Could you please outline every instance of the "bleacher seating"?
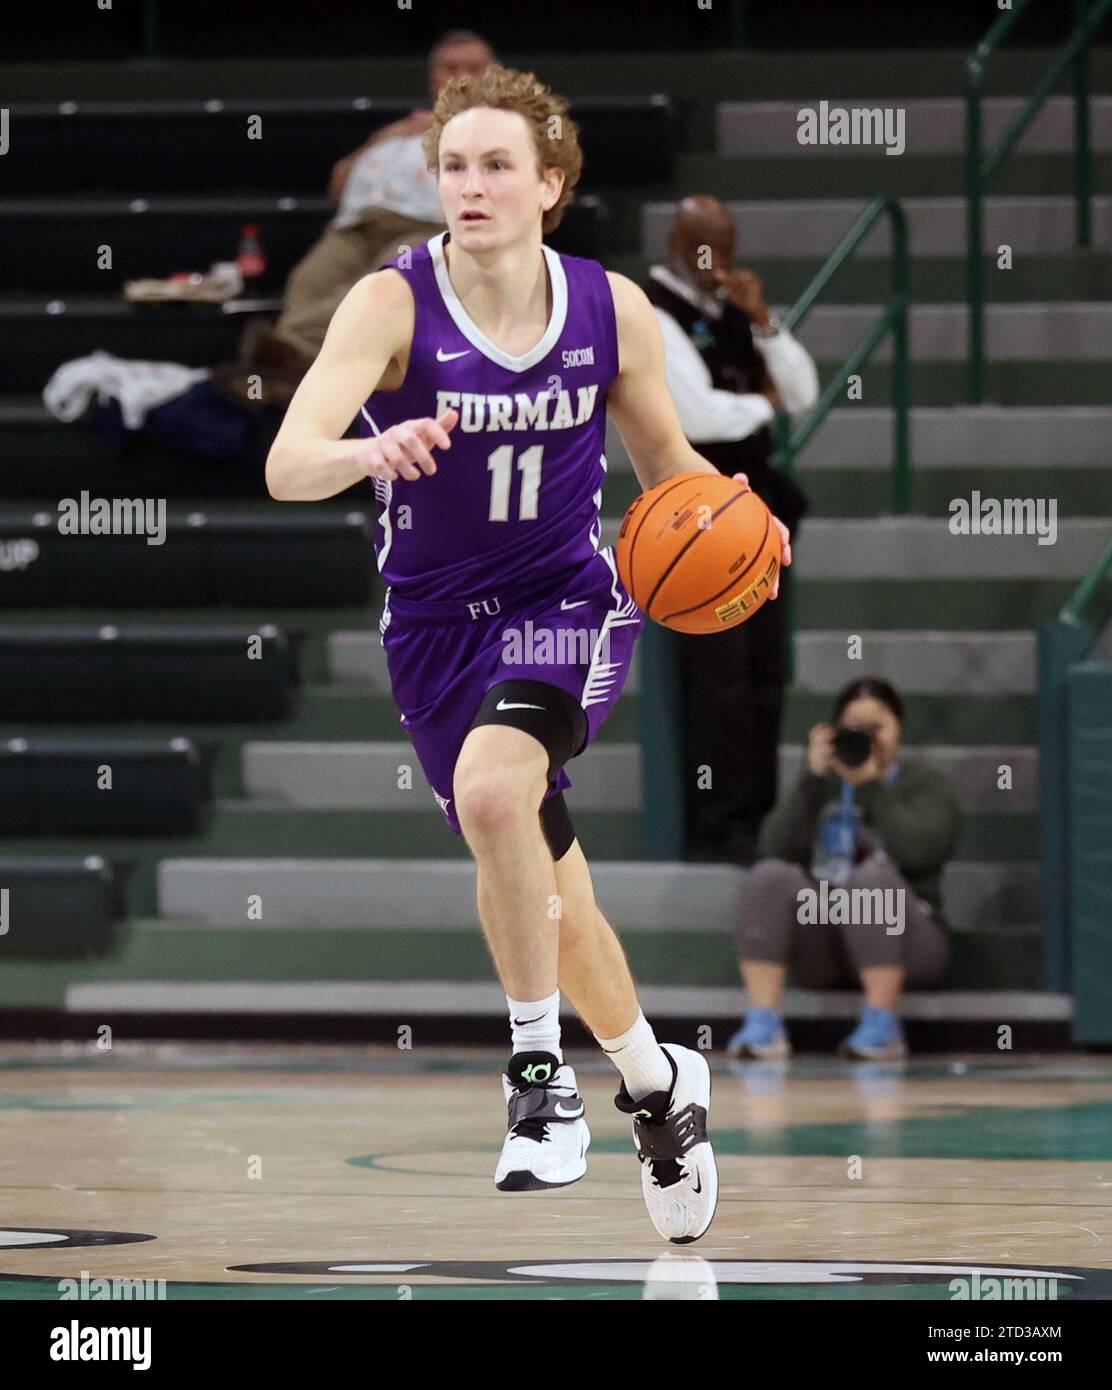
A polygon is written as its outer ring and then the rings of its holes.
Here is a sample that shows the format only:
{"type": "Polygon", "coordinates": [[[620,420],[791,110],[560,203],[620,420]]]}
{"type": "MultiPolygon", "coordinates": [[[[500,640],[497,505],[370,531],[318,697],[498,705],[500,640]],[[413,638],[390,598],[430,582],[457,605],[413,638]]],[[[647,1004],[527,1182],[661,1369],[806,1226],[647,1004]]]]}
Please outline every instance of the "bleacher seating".
{"type": "Polygon", "coordinates": [[[246,628],[216,627],[16,626],[0,627],[0,719],[32,722],[73,721],[278,720],[289,714],[297,673],[287,634],[266,623],[256,631],[246,628]]]}
{"type": "MultiPolygon", "coordinates": [[[[78,962],[91,957],[109,955],[118,942],[123,920],[122,882],[111,864],[99,855],[60,854],[25,856],[0,854],[0,880],[7,892],[7,928],[2,945],[5,961],[51,960],[68,958],[78,962]]],[[[37,1001],[29,997],[23,1006],[34,1009],[37,1001]]]]}
{"type": "Polygon", "coordinates": [[[271,508],[257,513],[194,512],[166,517],[163,543],[151,544],[151,535],[60,534],[58,511],[29,514],[7,509],[0,519],[0,547],[29,546],[27,564],[0,573],[0,608],[196,607],[277,603],[292,606],[352,605],[368,600],[375,568],[370,542],[372,520],[365,512],[326,510],[291,513],[271,508]]]}
{"type": "Polygon", "coordinates": [[[34,738],[9,740],[0,747],[0,836],[66,835],[188,835],[199,829],[208,792],[208,779],[201,753],[186,739],[178,737],[163,740],[34,738]]]}
{"type": "MultiPolygon", "coordinates": [[[[237,332],[231,317],[210,306],[126,306],[117,297],[122,279],[198,267],[233,256],[242,223],[259,221],[277,286],[331,214],[321,188],[332,162],[409,103],[286,99],[178,102],[163,109],[87,104],[34,111],[0,207],[0,328],[25,346],[0,366],[0,552],[0,686],[13,687],[36,661],[37,677],[0,695],[0,739],[43,732],[99,748],[113,727],[137,741],[174,732],[190,740],[198,762],[173,765],[185,784],[203,768],[214,794],[206,813],[198,790],[189,846],[90,821],[82,840],[128,874],[125,907],[136,932],[116,955],[121,981],[144,977],[150,940],[175,936],[191,964],[167,963],[166,978],[220,984],[197,923],[217,923],[247,948],[263,939],[271,918],[247,924],[241,905],[262,861],[279,886],[269,901],[312,980],[384,979],[403,987],[435,981],[446,1010],[491,976],[470,912],[450,908],[469,895],[464,843],[446,832],[384,684],[368,485],[314,511],[268,501],[260,471],[279,413],[258,412],[251,463],[208,464],[141,443],[119,454],[90,430],[51,421],[35,394],[54,365],[93,348],[204,365],[230,353],[237,332]],[[85,490],[108,497],[162,496],[176,502],[164,547],[129,538],[57,536],[56,502],[85,490]],[[393,909],[398,892],[429,882],[428,860],[451,889],[417,925],[393,909]],[[243,635],[273,627],[267,660],[241,671],[243,635]],[[114,255],[112,272],[98,270],[87,237],[90,218],[114,255]],[[242,135],[248,110],[262,114],[267,134],[254,148],[242,135]],[[92,624],[121,629],[108,640],[92,624]]],[[[640,278],[662,249],[677,198],[704,191],[726,200],[737,218],[739,258],[762,275],[771,304],[791,303],[869,195],[888,190],[906,198],[914,232],[934,239],[913,249],[913,518],[878,522],[888,500],[890,365],[881,357],[865,370],[866,399],[838,410],[800,459],[800,479],[813,500],[796,555],[797,678],[783,726],[786,769],[850,675],[843,651],[847,622],[908,698],[908,741],[955,768],[966,805],[965,831],[945,889],[957,929],[951,989],[979,994],[908,1002],[944,1018],[998,1017],[1002,993],[1029,1017],[1062,1018],[1063,1001],[1024,995],[1042,984],[1035,874],[1032,629],[1064,600],[1098,519],[1112,515],[1105,366],[1112,257],[1104,248],[1077,258],[1065,209],[1070,157],[1065,147],[1017,156],[986,216],[1010,219],[1025,248],[1011,277],[994,281],[988,322],[994,407],[974,412],[962,406],[962,165],[957,143],[887,161],[855,151],[786,149],[797,106],[834,79],[848,94],[952,101],[961,93],[959,54],[899,55],[880,72],[873,56],[796,54],[766,61],[718,54],[699,72],[658,70],[675,99],[638,96],[571,100],[588,148],[584,191],[552,244],[640,278]],[[1062,573],[1019,559],[994,572],[941,573],[947,502],[982,484],[987,471],[1015,495],[1037,495],[1049,473],[1060,508],[1062,573]],[[996,804],[983,779],[1002,749],[1022,772],[1018,795],[996,804]]],[[[733,870],[645,864],[637,765],[640,701],[636,676],[587,761],[571,768],[574,821],[603,888],[616,894],[635,969],[658,1013],[741,1006],[726,910],[695,921],[691,883],[730,896],[733,870]]],[[[803,334],[826,372],[877,308],[881,261],[870,254],[848,265],[803,334]]],[[[614,435],[603,505],[608,534],[640,487],[614,435]]],[[[21,792],[30,821],[2,823],[12,851],[33,854],[62,830],[21,792]]],[[[1000,90],[1025,90],[1027,65],[1000,60],[1000,90]]],[[[575,77],[579,59],[553,59],[553,82],[575,77]]],[[[23,756],[0,762],[1,775],[27,779],[23,756]]],[[[805,1011],[844,1007],[833,998],[804,1001],[805,1011]]],[[[1097,227],[1109,226],[1108,199],[1096,199],[1097,227]]],[[[1097,147],[1098,188],[1112,152],[1097,147]]],[[[637,79],[615,67],[615,92],[637,79]]]]}

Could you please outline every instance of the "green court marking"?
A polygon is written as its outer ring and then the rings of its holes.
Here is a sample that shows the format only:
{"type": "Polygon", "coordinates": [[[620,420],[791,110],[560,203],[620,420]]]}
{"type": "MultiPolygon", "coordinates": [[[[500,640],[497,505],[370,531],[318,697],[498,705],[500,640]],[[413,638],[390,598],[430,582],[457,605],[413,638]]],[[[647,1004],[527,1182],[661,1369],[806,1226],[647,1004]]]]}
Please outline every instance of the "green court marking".
{"type": "MultiPolygon", "coordinates": [[[[240,1105],[267,1103],[290,1106],[292,1094],[287,1091],[222,1093],[198,1087],[137,1089],[129,1095],[100,1100],[74,1101],[66,1099],[63,1092],[17,1093],[0,1093],[0,1111],[24,1110],[45,1113],[80,1112],[152,1111],[178,1109],[200,1102],[206,1104],[217,1102],[240,1105]]],[[[303,1091],[297,1099],[305,1099],[303,1091]]]]}
{"type": "Polygon", "coordinates": [[[717,1067],[711,1058],[712,1070],[716,1080],[727,1076],[739,1079],[756,1075],[779,1076],[793,1080],[860,1080],[877,1078],[899,1082],[940,1081],[961,1082],[971,1080],[1042,1086],[1052,1081],[1112,1086],[1112,1064],[1079,1062],[1073,1063],[1067,1058],[1056,1062],[1036,1061],[1026,1064],[1020,1059],[1011,1059],[1007,1064],[975,1059],[956,1061],[937,1060],[896,1063],[844,1061],[814,1057],[804,1057],[785,1062],[731,1061],[717,1067]]]}
{"type": "MultiPolygon", "coordinates": [[[[1112,1158],[1112,1102],[1089,1102],[1075,1105],[1032,1109],[1006,1106],[949,1107],[934,1114],[828,1124],[789,1124],[765,1130],[713,1129],[713,1143],[716,1155],[843,1158],[851,1154],[898,1158],[1106,1161],[1112,1158]]],[[[594,1153],[625,1152],[629,1140],[604,1138],[593,1141],[594,1153]]]]}
{"type": "Polygon", "coordinates": [[[65,1103],[55,1098],[39,1095],[0,1095],[0,1111],[13,1111],[22,1110],[49,1113],[74,1112],[111,1112],[136,1109],[155,1108],[138,1106],[116,1101],[73,1103],[65,1103]]]}
{"type": "MultiPolygon", "coordinates": [[[[382,1161],[387,1158],[405,1158],[396,1151],[390,1154],[376,1154],[353,1156],[344,1160],[346,1165],[386,1172],[397,1172],[412,1176],[436,1176],[457,1178],[461,1177],[458,1168],[430,1169],[418,1168],[402,1163],[390,1163],[382,1161]]],[[[467,1152],[488,1155],[497,1155],[501,1153],[502,1144],[469,1145],[467,1152]]],[[[446,1149],[434,1150],[423,1147],[421,1156],[439,1154],[447,1160],[458,1162],[460,1154],[459,1149],[446,1149]]]]}
{"type": "MultiPolygon", "coordinates": [[[[256,1057],[242,1054],[207,1056],[203,1050],[187,1050],[179,1057],[149,1056],[140,1049],[118,1054],[106,1053],[91,1056],[0,1057],[0,1071],[71,1071],[113,1073],[157,1069],[169,1078],[181,1076],[187,1088],[189,1075],[199,1070],[302,1076],[319,1074],[354,1075],[474,1075],[481,1078],[504,1070],[506,1049],[468,1049],[470,1055],[447,1057],[390,1051],[368,1056],[352,1055],[318,1059],[270,1054],[256,1057]]],[[[1112,1086],[1112,1062],[1083,1057],[1033,1058],[1027,1062],[1022,1055],[1006,1059],[969,1057],[920,1059],[901,1063],[864,1063],[804,1054],[784,1063],[736,1062],[708,1052],[707,1056],[717,1080],[774,1074],[791,1080],[877,1078],[912,1081],[986,1080],[1039,1086],[1051,1081],[1112,1086]]],[[[580,1075],[617,1077],[614,1067],[589,1049],[568,1048],[568,1059],[580,1075]]]]}
{"type": "MultiPolygon", "coordinates": [[[[122,1072],[157,1070],[167,1075],[188,1075],[199,1070],[293,1075],[350,1075],[365,1077],[379,1074],[396,1075],[472,1074],[485,1076],[504,1069],[507,1051],[496,1050],[489,1057],[428,1059],[411,1056],[355,1057],[316,1061],[298,1059],[258,1060],[240,1057],[230,1059],[208,1058],[202,1054],[188,1059],[153,1059],[141,1056],[54,1059],[50,1058],[21,1059],[0,1058],[0,1071],[41,1071],[122,1072]]],[[[606,1061],[585,1063],[581,1060],[574,1063],[581,1072],[614,1072],[606,1061]]]]}

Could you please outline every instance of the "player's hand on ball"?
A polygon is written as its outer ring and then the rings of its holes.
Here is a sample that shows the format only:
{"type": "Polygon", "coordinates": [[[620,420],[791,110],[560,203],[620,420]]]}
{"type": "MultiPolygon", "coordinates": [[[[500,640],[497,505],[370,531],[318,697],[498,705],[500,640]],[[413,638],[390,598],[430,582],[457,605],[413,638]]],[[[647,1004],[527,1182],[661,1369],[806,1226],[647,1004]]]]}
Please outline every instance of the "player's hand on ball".
{"type": "Polygon", "coordinates": [[[401,422],[373,438],[363,441],[358,458],[368,477],[395,481],[399,475],[405,480],[416,480],[424,474],[431,475],[437,471],[437,465],[430,451],[434,447],[444,449],[451,448],[449,433],[459,421],[459,412],[449,407],[438,419],[427,417],[401,422]]]}
{"type": "MultiPolygon", "coordinates": [[[[786,525],[773,515],[773,520],[780,533],[782,549],[781,567],[785,568],[792,563],[792,558],[790,540],[790,533],[786,525]]],[[[749,485],[748,476],[744,473],[732,475],[733,479],[745,486],[749,485]]],[[[769,599],[774,599],[778,596],[780,584],[778,573],[775,585],[769,599]]]]}

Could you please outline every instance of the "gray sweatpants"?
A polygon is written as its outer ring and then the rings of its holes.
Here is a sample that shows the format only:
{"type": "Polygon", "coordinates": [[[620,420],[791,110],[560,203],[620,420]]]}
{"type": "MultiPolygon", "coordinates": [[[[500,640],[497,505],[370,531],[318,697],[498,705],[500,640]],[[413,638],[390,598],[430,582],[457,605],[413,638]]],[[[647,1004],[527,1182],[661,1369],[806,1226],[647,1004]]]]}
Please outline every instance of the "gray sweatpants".
{"type": "Polygon", "coordinates": [[[888,934],[884,924],[860,921],[843,923],[801,920],[800,890],[819,890],[816,881],[798,865],[775,858],[764,858],[746,872],[737,939],[739,959],[787,964],[792,982],[804,989],[856,985],[860,969],[879,966],[904,967],[907,987],[933,987],[943,976],[949,963],[950,945],[948,933],[916,898],[893,863],[884,855],[874,854],[853,869],[845,888],[903,890],[903,934],[888,934]]]}

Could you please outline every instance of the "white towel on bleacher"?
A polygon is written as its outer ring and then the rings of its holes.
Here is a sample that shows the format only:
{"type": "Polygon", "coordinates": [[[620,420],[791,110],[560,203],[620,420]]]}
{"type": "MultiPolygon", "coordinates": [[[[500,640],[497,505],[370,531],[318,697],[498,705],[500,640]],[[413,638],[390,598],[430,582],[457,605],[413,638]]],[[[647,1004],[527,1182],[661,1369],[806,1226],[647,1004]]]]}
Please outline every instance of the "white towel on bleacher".
{"type": "Polygon", "coordinates": [[[43,391],[44,404],[57,419],[68,423],[78,419],[86,410],[95,392],[101,405],[114,398],[119,401],[124,424],[129,429],[141,429],[148,412],[177,397],[211,375],[208,369],[187,367],[177,363],[122,359],[104,351],[99,351],[65,363],[54,372],[43,391]]]}

